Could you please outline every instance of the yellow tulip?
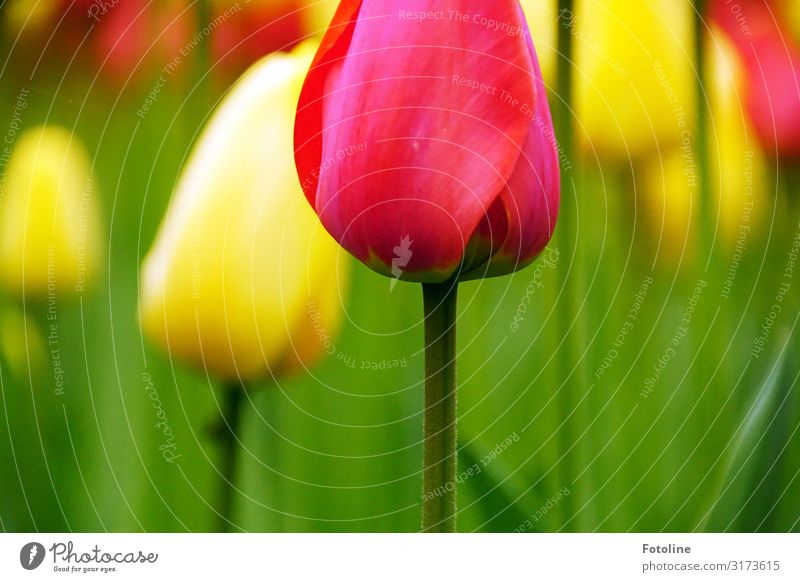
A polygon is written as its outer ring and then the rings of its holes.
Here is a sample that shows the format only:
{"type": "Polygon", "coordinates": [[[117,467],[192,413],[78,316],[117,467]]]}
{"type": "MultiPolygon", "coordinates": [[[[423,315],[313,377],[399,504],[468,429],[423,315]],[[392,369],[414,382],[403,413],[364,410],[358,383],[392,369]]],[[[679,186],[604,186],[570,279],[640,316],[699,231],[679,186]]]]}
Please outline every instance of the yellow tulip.
{"type": "Polygon", "coordinates": [[[144,262],[140,300],[140,316],[144,332],[172,355],[224,378],[252,379],[310,363],[324,351],[332,350],[329,338],[341,322],[341,293],[346,284],[348,261],[322,227],[303,196],[293,162],[293,120],[301,86],[316,47],[303,44],[290,54],[271,54],[252,66],[230,91],[202,133],[183,172],[151,252],[144,262]]]}
{"type": "MultiPolygon", "coordinates": [[[[706,68],[708,72],[706,91],[710,113],[708,143],[711,198],[714,205],[709,227],[716,228],[716,244],[729,252],[738,245],[745,244],[764,215],[766,200],[754,194],[763,191],[766,181],[767,165],[743,108],[742,94],[738,91],[742,69],[735,51],[722,34],[716,33],[707,42],[706,68]]],[[[700,180],[697,170],[694,143],[666,148],[650,156],[641,163],[639,183],[650,232],[660,234],[661,250],[673,259],[692,248],[696,240],[700,202],[699,197],[700,180]]],[[[695,136],[695,127],[689,130],[695,136]]]]}
{"type": "Polygon", "coordinates": [[[694,88],[692,7],[690,3],[661,0],[633,4],[627,0],[577,0],[574,14],[561,14],[562,23],[573,35],[575,65],[575,104],[577,116],[576,133],[586,148],[595,149],[603,158],[622,160],[680,142],[686,127],[691,126],[695,104],[694,88]]]}
{"type": "Polygon", "coordinates": [[[28,130],[21,136],[8,161],[4,192],[5,198],[0,219],[0,276],[8,289],[32,297],[49,297],[56,293],[82,293],[94,274],[100,262],[101,248],[94,185],[89,158],[78,138],[65,129],[52,126],[44,126],[28,130]]]}

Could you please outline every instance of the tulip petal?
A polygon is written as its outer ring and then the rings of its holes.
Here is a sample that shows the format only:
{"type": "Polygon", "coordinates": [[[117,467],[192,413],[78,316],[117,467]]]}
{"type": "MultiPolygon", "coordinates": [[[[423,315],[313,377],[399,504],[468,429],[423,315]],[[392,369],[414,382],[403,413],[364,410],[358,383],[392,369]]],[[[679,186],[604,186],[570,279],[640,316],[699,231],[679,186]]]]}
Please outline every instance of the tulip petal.
{"type": "Polygon", "coordinates": [[[80,294],[94,276],[101,262],[100,219],[95,202],[96,190],[91,168],[91,159],[77,136],[58,126],[48,125],[28,129],[19,139],[10,157],[5,173],[4,198],[0,208],[0,280],[6,290],[32,297],[47,298],[54,288],[61,295],[69,296],[73,290],[80,294]]]}
{"type": "Polygon", "coordinates": [[[560,179],[558,149],[548,103],[545,97],[546,91],[533,44],[528,42],[534,69],[533,73],[537,94],[543,96],[537,100],[530,128],[523,150],[518,159],[516,166],[500,196],[505,211],[506,235],[502,245],[491,257],[488,263],[462,275],[461,280],[506,274],[522,268],[534,260],[550,240],[555,228],[560,202],[560,179]]]}
{"type": "Polygon", "coordinates": [[[470,0],[451,0],[438,3],[432,13],[430,2],[415,0],[398,4],[387,0],[343,1],[309,75],[300,100],[295,136],[296,162],[306,194],[328,231],[354,255],[380,273],[409,280],[445,280],[460,267],[467,244],[512,174],[527,138],[531,119],[525,108],[536,110],[537,96],[532,80],[533,62],[526,41],[527,27],[516,0],[487,3],[470,0]],[[410,251],[406,257],[397,256],[398,247],[410,251]]]}
{"type": "Polygon", "coordinates": [[[322,353],[339,323],[339,303],[346,265],[339,265],[340,248],[320,226],[318,218],[302,198],[291,158],[292,121],[302,81],[310,63],[312,50],[302,45],[289,54],[274,54],[259,61],[233,86],[202,133],[181,176],[165,220],[143,266],[140,305],[142,328],[151,340],[169,350],[170,355],[225,378],[253,379],[309,365],[322,353]]]}

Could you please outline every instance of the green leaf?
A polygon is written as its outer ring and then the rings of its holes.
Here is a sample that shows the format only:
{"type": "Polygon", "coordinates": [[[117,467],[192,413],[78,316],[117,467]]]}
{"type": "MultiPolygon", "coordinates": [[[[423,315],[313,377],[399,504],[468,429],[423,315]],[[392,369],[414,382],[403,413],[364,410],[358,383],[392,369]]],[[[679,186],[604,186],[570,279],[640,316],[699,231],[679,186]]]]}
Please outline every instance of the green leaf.
{"type": "Polygon", "coordinates": [[[783,348],[768,373],[726,449],[717,486],[713,490],[708,507],[701,517],[697,529],[712,532],[717,532],[730,529],[742,512],[760,478],[758,470],[759,451],[764,451],[768,444],[767,436],[787,399],[791,382],[787,378],[788,347],[784,335],[780,344],[783,348]]]}

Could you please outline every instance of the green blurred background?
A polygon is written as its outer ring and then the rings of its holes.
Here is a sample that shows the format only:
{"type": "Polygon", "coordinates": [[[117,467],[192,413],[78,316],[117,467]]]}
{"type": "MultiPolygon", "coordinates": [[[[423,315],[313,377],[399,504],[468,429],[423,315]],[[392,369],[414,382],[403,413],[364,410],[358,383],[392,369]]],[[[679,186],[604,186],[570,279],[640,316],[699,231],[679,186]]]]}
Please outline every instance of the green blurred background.
{"type": "MultiPolygon", "coordinates": [[[[696,237],[666,238],[640,201],[638,160],[608,161],[598,152],[580,145],[582,121],[573,112],[563,74],[573,64],[561,61],[561,82],[550,83],[557,130],[569,160],[563,174],[563,209],[554,241],[535,265],[512,276],[462,284],[459,302],[459,465],[462,472],[477,464],[482,469],[459,484],[459,531],[799,531],[800,527],[800,399],[795,384],[800,368],[797,334],[797,290],[792,288],[770,325],[762,353],[752,354],[783,280],[798,219],[793,204],[795,178],[791,166],[773,160],[756,196],[763,222],[753,229],[741,254],[712,235],[715,221],[696,237]]],[[[132,76],[110,74],[88,42],[59,53],[58,44],[17,36],[5,1],[0,79],[1,127],[9,127],[19,92],[29,90],[22,128],[44,123],[65,126],[81,138],[91,153],[107,248],[103,270],[91,292],[56,305],[64,390],[58,395],[47,339],[46,305],[4,294],[0,388],[0,527],[5,531],[211,531],[218,528],[222,451],[214,433],[222,404],[219,382],[170,359],[143,340],[137,321],[139,266],[154,237],[189,149],[216,102],[239,71],[202,48],[192,53],[143,118],[136,115],[169,57],[140,62],[132,76]],[[175,462],[166,461],[147,379],[151,380],[174,436],[175,462]]],[[[237,460],[233,531],[418,531],[420,510],[423,358],[421,293],[418,285],[391,283],[354,261],[344,329],[334,340],[335,352],[306,375],[249,385],[237,460]],[[393,359],[402,367],[379,369],[393,359]]],[[[189,1],[192,25],[201,27],[208,14],[189,1]]]]}

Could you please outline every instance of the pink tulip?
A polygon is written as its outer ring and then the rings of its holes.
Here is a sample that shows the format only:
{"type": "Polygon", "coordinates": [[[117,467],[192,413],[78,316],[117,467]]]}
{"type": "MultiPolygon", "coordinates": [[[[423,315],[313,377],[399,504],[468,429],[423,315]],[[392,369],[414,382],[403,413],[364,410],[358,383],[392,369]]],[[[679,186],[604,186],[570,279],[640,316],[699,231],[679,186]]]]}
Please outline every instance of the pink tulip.
{"type": "Polygon", "coordinates": [[[788,20],[787,3],[763,0],[740,0],[735,3],[724,0],[713,0],[709,6],[711,19],[725,32],[736,48],[745,68],[745,84],[743,91],[747,113],[759,138],[767,152],[774,152],[779,156],[800,157],[800,46],[789,31],[781,25],[788,20]]]}
{"type": "Polygon", "coordinates": [[[295,158],[304,192],[327,230],[350,252],[378,273],[408,281],[441,282],[456,276],[459,280],[508,274],[532,262],[552,236],[558,212],[560,183],[557,146],[539,64],[519,0],[439,0],[410,0],[400,3],[388,0],[342,0],[307,76],[299,104],[295,129],[295,158]]]}

